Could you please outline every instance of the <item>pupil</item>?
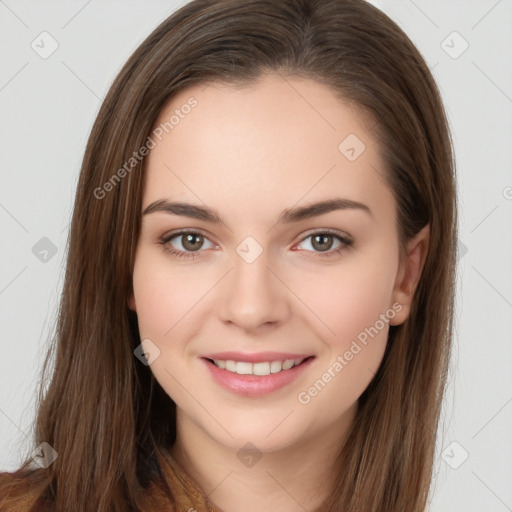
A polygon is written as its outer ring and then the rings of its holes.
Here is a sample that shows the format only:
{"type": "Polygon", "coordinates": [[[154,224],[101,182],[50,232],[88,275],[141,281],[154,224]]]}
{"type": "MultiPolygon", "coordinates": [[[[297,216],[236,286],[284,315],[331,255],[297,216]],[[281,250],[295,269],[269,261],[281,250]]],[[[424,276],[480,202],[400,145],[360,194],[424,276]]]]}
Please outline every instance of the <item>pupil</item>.
{"type": "Polygon", "coordinates": [[[332,236],[330,235],[315,235],[313,238],[313,246],[321,251],[324,251],[329,249],[332,245],[332,236]]]}
{"type": "Polygon", "coordinates": [[[194,251],[200,248],[202,244],[202,235],[190,234],[189,234],[185,236],[185,240],[183,244],[184,247],[188,250],[194,251]]]}

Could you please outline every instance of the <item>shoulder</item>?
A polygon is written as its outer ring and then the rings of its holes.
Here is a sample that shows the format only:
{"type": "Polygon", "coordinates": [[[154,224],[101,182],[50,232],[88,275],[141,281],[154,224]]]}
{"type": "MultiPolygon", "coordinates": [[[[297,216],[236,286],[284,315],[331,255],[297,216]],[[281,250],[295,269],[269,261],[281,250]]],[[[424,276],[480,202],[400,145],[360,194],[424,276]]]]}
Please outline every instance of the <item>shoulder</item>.
{"type": "Polygon", "coordinates": [[[20,482],[19,477],[16,477],[16,473],[0,472],[0,505],[4,497],[6,497],[13,487],[17,487],[20,486],[20,482]]]}
{"type": "Polygon", "coordinates": [[[36,483],[38,479],[34,472],[21,474],[18,472],[0,472],[0,512],[29,512],[33,506],[37,503],[42,491],[41,486],[36,483]]]}

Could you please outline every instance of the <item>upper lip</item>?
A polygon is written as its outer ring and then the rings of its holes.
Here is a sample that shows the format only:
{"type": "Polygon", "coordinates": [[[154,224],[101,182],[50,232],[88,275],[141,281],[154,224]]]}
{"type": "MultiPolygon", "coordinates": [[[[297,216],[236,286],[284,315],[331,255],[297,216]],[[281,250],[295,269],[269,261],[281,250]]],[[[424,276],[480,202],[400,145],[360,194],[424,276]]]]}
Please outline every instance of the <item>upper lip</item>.
{"type": "Polygon", "coordinates": [[[237,362],[249,362],[253,363],[264,362],[280,361],[304,359],[311,357],[311,354],[301,354],[295,353],[273,352],[245,353],[241,352],[228,351],[226,352],[222,352],[206,354],[201,357],[213,360],[231,360],[237,362]]]}

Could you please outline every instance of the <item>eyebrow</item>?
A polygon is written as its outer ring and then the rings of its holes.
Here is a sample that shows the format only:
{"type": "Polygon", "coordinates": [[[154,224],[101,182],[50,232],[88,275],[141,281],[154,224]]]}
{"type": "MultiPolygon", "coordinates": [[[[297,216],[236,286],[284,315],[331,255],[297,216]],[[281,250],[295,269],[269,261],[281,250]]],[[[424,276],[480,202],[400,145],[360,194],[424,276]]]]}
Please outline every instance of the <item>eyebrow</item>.
{"type": "MultiPolygon", "coordinates": [[[[362,203],[348,199],[340,198],[335,198],[314,203],[301,207],[286,209],[281,213],[277,222],[283,224],[298,222],[328,213],[333,211],[351,209],[359,210],[365,212],[373,217],[373,213],[368,206],[362,203]]],[[[165,199],[160,199],[147,206],[143,212],[143,215],[148,215],[155,212],[162,212],[180,216],[184,216],[216,224],[225,223],[217,211],[210,208],[187,203],[171,202],[165,199]]]]}

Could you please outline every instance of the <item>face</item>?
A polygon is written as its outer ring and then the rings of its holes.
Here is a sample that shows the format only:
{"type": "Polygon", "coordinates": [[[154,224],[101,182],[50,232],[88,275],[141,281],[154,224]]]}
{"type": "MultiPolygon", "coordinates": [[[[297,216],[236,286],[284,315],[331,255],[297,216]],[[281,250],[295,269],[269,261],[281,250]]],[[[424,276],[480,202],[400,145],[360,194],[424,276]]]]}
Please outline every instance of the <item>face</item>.
{"type": "Polygon", "coordinates": [[[385,350],[389,326],[404,322],[421,265],[424,238],[408,245],[408,260],[400,261],[395,199],[383,179],[384,165],[368,125],[360,114],[341,101],[329,87],[305,78],[284,78],[269,72],[256,83],[242,88],[215,83],[191,87],[175,95],[156,122],[154,142],[146,161],[141,230],[137,248],[129,307],[137,313],[141,337],[155,378],[177,405],[178,423],[223,446],[239,449],[249,441],[264,452],[298,446],[308,440],[332,437],[353,419],[358,399],[379,367],[385,350]],[[167,130],[157,128],[167,121],[167,130]]]}

